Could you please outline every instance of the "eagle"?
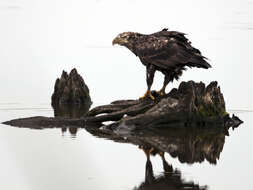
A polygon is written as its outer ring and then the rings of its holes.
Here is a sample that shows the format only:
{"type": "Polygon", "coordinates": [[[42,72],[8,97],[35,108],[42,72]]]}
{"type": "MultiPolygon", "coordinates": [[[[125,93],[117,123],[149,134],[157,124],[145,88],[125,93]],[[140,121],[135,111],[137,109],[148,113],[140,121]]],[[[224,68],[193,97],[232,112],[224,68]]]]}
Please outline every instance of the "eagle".
{"type": "Polygon", "coordinates": [[[207,62],[207,58],[203,56],[200,51],[192,46],[190,41],[185,37],[186,34],[181,32],[175,31],[170,31],[166,28],[161,31],[151,34],[143,34],[135,32],[126,32],[120,33],[117,37],[113,39],[112,44],[116,44],[124,46],[134,53],[138,57],[143,65],[146,66],[146,74],[147,90],[142,99],[147,97],[153,100],[155,99],[151,92],[151,88],[155,72],[159,71],[164,74],[164,80],[162,88],[158,92],[162,97],[165,93],[165,89],[169,82],[173,82],[174,79],[178,80],[184,70],[186,70],[186,67],[194,67],[206,69],[211,68],[211,65],[207,62]]]}

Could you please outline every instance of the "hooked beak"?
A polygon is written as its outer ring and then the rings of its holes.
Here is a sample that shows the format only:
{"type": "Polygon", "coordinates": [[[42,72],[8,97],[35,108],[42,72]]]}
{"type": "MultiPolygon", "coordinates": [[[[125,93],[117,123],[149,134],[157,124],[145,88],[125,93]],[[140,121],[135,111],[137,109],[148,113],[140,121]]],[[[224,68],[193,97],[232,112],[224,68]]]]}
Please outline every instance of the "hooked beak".
{"type": "Polygon", "coordinates": [[[123,45],[127,43],[127,41],[119,37],[117,37],[112,41],[112,45],[118,44],[119,45],[123,45]]]}

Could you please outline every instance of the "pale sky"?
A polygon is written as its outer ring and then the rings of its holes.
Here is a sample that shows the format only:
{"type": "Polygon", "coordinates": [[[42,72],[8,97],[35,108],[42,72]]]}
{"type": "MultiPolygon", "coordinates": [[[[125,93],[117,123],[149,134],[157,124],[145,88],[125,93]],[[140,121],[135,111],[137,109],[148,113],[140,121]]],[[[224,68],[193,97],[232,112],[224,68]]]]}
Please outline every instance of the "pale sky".
{"type": "MultiPolygon", "coordinates": [[[[208,83],[213,80],[217,80],[222,86],[221,88],[228,102],[228,107],[233,109],[246,108],[253,108],[251,101],[252,89],[246,87],[251,75],[251,51],[253,25],[252,16],[253,1],[208,1],[204,0],[184,1],[161,1],[101,0],[94,1],[82,0],[43,0],[1,0],[0,5],[0,62],[1,66],[0,75],[0,84],[3,88],[0,98],[0,102],[27,102],[50,103],[50,97],[52,93],[55,79],[60,75],[63,69],[69,72],[75,66],[86,82],[90,89],[93,102],[100,104],[123,98],[138,98],[146,91],[145,68],[140,62],[138,58],[125,48],[111,45],[112,39],[119,33],[126,31],[134,31],[142,33],[152,33],[160,30],[165,27],[187,33],[194,46],[202,51],[203,55],[209,58],[213,68],[209,70],[189,69],[183,75],[180,80],[193,80],[208,83]],[[238,87],[245,87],[244,92],[232,97],[238,87]],[[237,101],[239,95],[244,97],[243,100],[237,101]]],[[[163,81],[163,76],[157,73],[153,89],[160,89],[163,81]]],[[[178,85],[178,83],[168,84],[167,91],[178,85]]]]}

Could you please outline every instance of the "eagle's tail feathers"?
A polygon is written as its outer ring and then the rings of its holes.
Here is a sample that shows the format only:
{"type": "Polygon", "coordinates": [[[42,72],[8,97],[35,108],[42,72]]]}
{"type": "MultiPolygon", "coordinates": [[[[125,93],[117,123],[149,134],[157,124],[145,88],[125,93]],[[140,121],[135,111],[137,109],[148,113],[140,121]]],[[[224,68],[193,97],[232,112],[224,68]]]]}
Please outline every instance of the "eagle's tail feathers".
{"type": "Polygon", "coordinates": [[[189,61],[189,67],[195,67],[207,69],[212,67],[205,59],[204,57],[199,56],[196,56],[192,57],[189,61]]]}

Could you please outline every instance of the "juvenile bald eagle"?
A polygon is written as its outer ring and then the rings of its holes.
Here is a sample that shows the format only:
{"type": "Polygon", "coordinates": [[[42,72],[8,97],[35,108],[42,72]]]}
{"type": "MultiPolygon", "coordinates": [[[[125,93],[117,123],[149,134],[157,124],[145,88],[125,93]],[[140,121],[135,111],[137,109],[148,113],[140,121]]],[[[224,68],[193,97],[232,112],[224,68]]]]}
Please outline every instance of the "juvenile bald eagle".
{"type": "Polygon", "coordinates": [[[148,35],[132,32],[124,32],[120,34],[113,40],[112,45],[116,44],[127,47],[130,50],[137,56],[139,57],[141,61],[146,67],[146,79],[148,88],[145,94],[142,98],[149,97],[154,100],[154,98],[151,93],[150,89],[153,82],[154,75],[156,70],[162,72],[165,76],[163,86],[159,92],[160,96],[165,94],[165,89],[168,83],[173,81],[174,79],[178,80],[186,66],[192,68],[190,67],[195,67],[207,69],[212,66],[207,62],[205,57],[201,55],[201,52],[197,49],[191,46],[191,42],[186,38],[184,33],[179,32],[175,31],[168,31],[168,29],[163,29],[162,31],[158,32],[148,35]]]}

